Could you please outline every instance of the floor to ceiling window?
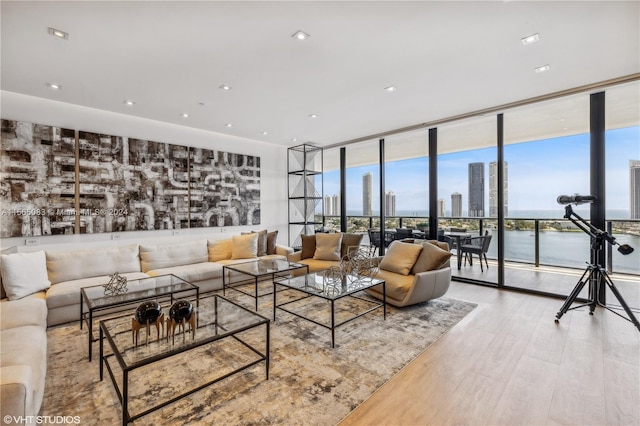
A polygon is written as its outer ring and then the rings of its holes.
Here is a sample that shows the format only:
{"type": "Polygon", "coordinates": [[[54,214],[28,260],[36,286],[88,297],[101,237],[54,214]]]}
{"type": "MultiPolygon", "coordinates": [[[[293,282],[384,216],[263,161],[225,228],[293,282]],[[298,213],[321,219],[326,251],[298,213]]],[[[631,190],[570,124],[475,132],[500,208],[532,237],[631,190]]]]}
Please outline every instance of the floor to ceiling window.
{"type": "Polygon", "coordinates": [[[438,218],[439,233],[453,245],[455,256],[452,262],[452,275],[461,278],[470,278],[480,281],[496,284],[498,280],[495,251],[497,244],[497,210],[496,199],[492,194],[497,184],[490,179],[495,176],[491,171],[497,165],[497,121],[495,115],[483,117],[477,117],[446,124],[438,127],[438,200],[450,201],[450,208],[445,210],[445,216],[438,218]],[[481,268],[478,255],[458,256],[457,244],[462,246],[479,243],[478,237],[486,237],[486,233],[490,235],[487,257],[492,258],[490,264],[481,268]]]}
{"type": "MultiPolygon", "coordinates": [[[[607,268],[610,273],[640,275],[640,82],[634,82],[608,89],[605,94],[605,143],[606,211],[607,227],[606,231],[615,238],[616,246],[607,248],[607,268]],[[632,253],[624,254],[618,250],[624,243],[635,249],[632,253]]],[[[637,282],[622,275],[617,275],[615,284],[629,306],[640,309],[640,287],[637,282]]],[[[606,297],[608,303],[618,303],[609,290],[606,297]]]]}
{"type": "MultiPolygon", "coordinates": [[[[606,230],[620,243],[635,247],[633,254],[622,255],[614,246],[605,262],[609,272],[615,274],[618,286],[632,307],[640,307],[640,288],[637,284],[640,273],[640,82],[599,89],[606,94],[605,177],[592,169],[590,123],[591,93],[583,92],[511,108],[500,113],[481,115],[439,124],[432,129],[437,139],[437,192],[434,183],[429,181],[429,131],[427,127],[384,137],[384,194],[380,190],[380,139],[346,145],[346,186],[340,189],[340,148],[331,148],[325,155],[327,166],[324,175],[325,223],[336,230],[340,228],[340,209],[335,210],[337,195],[345,191],[346,231],[366,233],[369,228],[380,228],[380,206],[384,201],[385,217],[384,228],[392,234],[398,228],[413,228],[417,236],[437,220],[437,236],[453,245],[452,274],[455,280],[493,284],[567,297],[592,254],[590,236],[565,216],[570,212],[576,213],[588,224],[598,204],[558,203],[558,196],[590,195],[592,179],[606,179],[606,230]],[[486,249],[488,267],[481,268],[478,255],[465,256],[463,247],[488,234],[491,238],[486,249]],[[498,146],[500,123],[503,123],[502,145],[498,146]],[[500,212],[504,217],[504,223],[497,222],[500,212]],[[498,159],[502,159],[503,170],[499,170],[498,159]]],[[[607,295],[608,302],[616,303],[612,296],[607,295]]],[[[586,297],[586,287],[580,296],[586,297]]]]}
{"type": "Polygon", "coordinates": [[[331,149],[325,149],[323,152],[324,170],[323,175],[323,185],[324,191],[322,204],[324,216],[324,228],[328,230],[341,230],[341,224],[340,220],[341,210],[341,198],[340,175],[340,148],[335,148],[331,149]]]}
{"type": "Polygon", "coordinates": [[[428,130],[424,129],[417,131],[404,133],[390,136],[385,138],[385,208],[386,220],[385,227],[391,233],[397,228],[410,228],[422,232],[428,227],[429,202],[428,130]]]}
{"type": "Polygon", "coordinates": [[[380,201],[379,140],[371,140],[348,146],[346,150],[346,194],[347,232],[367,233],[368,228],[380,227],[380,201]]]}
{"type": "MultiPolygon", "coordinates": [[[[509,210],[505,222],[505,260],[531,264],[577,267],[589,260],[590,240],[588,235],[564,218],[566,206],[557,202],[558,195],[590,195],[589,98],[588,94],[579,94],[508,110],[504,115],[505,139],[504,157],[508,166],[509,210]]],[[[566,295],[573,289],[550,276],[548,280],[509,280],[509,286],[566,295]]],[[[589,220],[589,204],[570,207],[583,218],[589,220]]]]}

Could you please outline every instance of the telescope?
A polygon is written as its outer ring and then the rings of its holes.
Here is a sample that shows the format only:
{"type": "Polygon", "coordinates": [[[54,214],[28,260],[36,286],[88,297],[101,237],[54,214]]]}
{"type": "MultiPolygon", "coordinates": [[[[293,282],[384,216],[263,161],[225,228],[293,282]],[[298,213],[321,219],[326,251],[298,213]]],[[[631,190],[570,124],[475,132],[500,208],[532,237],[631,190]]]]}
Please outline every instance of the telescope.
{"type": "Polygon", "coordinates": [[[591,203],[597,201],[596,197],[591,195],[587,195],[583,196],[583,195],[576,194],[572,196],[564,195],[557,196],[557,200],[558,204],[564,205],[569,204],[573,204],[578,205],[587,203],[591,203]]]}

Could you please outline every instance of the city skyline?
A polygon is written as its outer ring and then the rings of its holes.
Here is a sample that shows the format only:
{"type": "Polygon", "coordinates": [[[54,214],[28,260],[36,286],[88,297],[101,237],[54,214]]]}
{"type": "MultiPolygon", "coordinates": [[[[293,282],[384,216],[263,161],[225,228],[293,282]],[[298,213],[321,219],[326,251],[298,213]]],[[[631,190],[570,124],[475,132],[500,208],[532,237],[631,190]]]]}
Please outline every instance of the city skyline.
{"type": "MultiPolygon", "coordinates": [[[[505,160],[508,164],[508,212],[527,211],[563,211],[556,201],[558,195],[588,194],[590,189],[589,178],[589,134],[581,134],[508,145],[504,148],[505,160]]],[[[607,145],[606,154],[606,178],[607,210],[630,211],[630,170],[629,161],[640,157],[640,126],[606,130],[607,145]]],[[[386,189],[394,191],[396,196],[396,208],[398,212],[428,212],[428,157],[418,157],[405,160],[389,162],[385,166],[385,177],[386,189]]],[[[467,208],[468,164],[475,162],[489,163],[496,160],[497,149],[493,147],[438,155],[438,198],[447,198],[456,193],[462,194],[462,206],[467,208]]],[[[362,193],[362,174],[369,172],[373,177],[373,207],[379,206],[379,193],[377,189],[379,178],[379,165],[372,164],[356,167],[351,167],[346,170],[347,199],[346,208],[350,214],[361,214],[362,200],[353,195],[362,193]]],[[[327,193],[340,193],[339,170],[325,171],[324,183],[327,193]]],[[[488,194],[485,194],[485,204],[489,205],[488,194]]],[[[449,208],[454,209],[453,200],[449,208]]],[[[581,209],[589,209],[582,204],[581,209]]],[[[460,216],[466,216],[465,210],[460,216]]]]}

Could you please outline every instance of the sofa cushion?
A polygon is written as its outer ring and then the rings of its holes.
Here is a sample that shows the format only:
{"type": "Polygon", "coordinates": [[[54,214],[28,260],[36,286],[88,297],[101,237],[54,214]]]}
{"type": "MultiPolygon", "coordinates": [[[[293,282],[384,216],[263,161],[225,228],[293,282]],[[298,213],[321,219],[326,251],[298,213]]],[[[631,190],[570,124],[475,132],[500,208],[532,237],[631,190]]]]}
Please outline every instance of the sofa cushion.
{"type": "Polygon", "coordinates": [[[46,330],[47,324],[47,306],[43,297],[26,297],[22,299],[10,302],[4,302],[0,303],[0,330],[30,325],[39,326],[46,330]]]}
{"type": "MultiPolygon", "coordinates": [[[[31,371],[30,390],[34,398],[40,400],[37,405],[41,402],[41,398],[44,390],[47,362],[47,342],[46,329],[39,326],[24,326],[0,331],[0,358],[2,361],[3,380],[6,378],[4,374],[5,369],[12,367],[16,367],[27,366],[31,371]]],[[[37,409],[40,407],[28,407],[34,409],[37,409]]],[[[36,404],[35,400],[31,402],[36,404]]]]}
{"type": "Polygon", "coordinates": [[[316,248],[316,235],[301,235],[302,243],[301,255],[301,259],[313,258],[316,248]]]}
{"type": "Polygon", "coordinates": [[[198,263],[204,262],[208,261],[208,253],[207,240],[198,240],[181,243],[153,245],[140,245],[140,265],[143,272],[159,269],[198,263]]]}
{"type": "Polygon", "coordinates": [[[350,247],[359,247],[364,235],[362,234],[344,233],[342,234],[341,251],[341,257],[347,256],[350,247]]]}
{"type": "Polygon", "coordinates": [[[258,239],[259,235],[256,233],[250,233],[252,234],[237,235],[232,237],[232,255],[231,259],[243,259],[256,258],[258,251],[258,239]]]}
{"type": "MultiPolygon", "coordinates": [[[[400,301],[404,299],[412,287],[415,279],[415,275],[403,275],[383,269],[380,269],[376,277],[385,281],[386,283],[386,297],[400,301]]],[[[382,285],[374,287],[381,293],[382,291],[382,285]]]]}
{"type": "Polygon", "coordinates": [[[3,254],[2,256],[1,270],[3,285],[6,291],[9,300],[17,300],[34,293],[48,289],[51,284],[47,276],[46,259],[44,251],[36,251],[38,252],[25,253],[3,254]]]}
{"type": "Polygon", "coordinates": [[[111,275],[116,272],[120,273],[141,272],[141,267],[138,244],[123,247],[68,251],[46,251],[46,264],[49,278],[52,284],[93,277],[111,275]]]}
{"type": "Polygon", "coordinates": [[[411,270],[412,274],[429,271],[443,267],[448,261],[452,255],[452,253],[444,250],[432,243],[428,242],[424,242],[422,245],[422,250],[420,253],[411,270]]]}
{"type": "MultiPolygon", "coordinates": [[[[46,302],[49,309],[65,306],[79,305],[80,301],[80,290],[82,287],[97,286],[106,284],[110,281],[110,276],[102,276],[98,277],[93,277],[59,283],[51,286],[46,295],[46,302]]],[[[151,279],[140,281],[135,281],[144,278],[149,278],[149,275],[141,272],[134,272],[130,273],[123,273],[119,275],[126,277],[128,281],[127,286],[129,292],[133,291],[150,289],[155,287],[155,280],[151,279]]],[[[79,317],[79,307],[77,316],[79,317]]]]}
{"type": "Polygon", "coordinates": [[[316,249],[313,258],[317,260],[330,260],[339,261],[341,258],[341,249],[342,233],[324,234],[316,234],[316,249]]]}
{"type": "Polygon", "coordinates": [[[232,253],[232,239],[227,239],[223,240],[208,241],[208,262],[216,262],[222,260],[231,259],[232,253]]]}
{"type": "Polygon", "coordinates": [[[408,275],[412,268],[422,249],[422,246],[416,244],[394,241],[389,247],[384,257],[380,263],[380,269],[397,273],[403,275],[408,275]]]}
{"type": "MultiPolygon", "coordinates": [[[[337,261],[319,260],[311,258],[303,259],[296,263],[298,263],[309,266],[309,273],[321,271],[325,270],[333,266],[337,266],[340,264],[337,261]]],[[[299,269],[292,272],[292,275],[297,276],[302,275],[307,273],[306,269],[299,269]]]]}
{"type": "Polygon", "coordinates": [[[278,231],[276,230],[277,231],[268,232],[267,235],[267,245],[266,254],[268,255],[272,255],[277,254],[276,250],[278,231]]]}
{"type": "Polygon", "coordinates": [[[172,274],[186,281],[193,283],[207,279],[222,278],[222,264],[213,262],[204,262],[202,263],[185,265],[148,271],[147,274],[154,277],[163,275],[172,274]]]}

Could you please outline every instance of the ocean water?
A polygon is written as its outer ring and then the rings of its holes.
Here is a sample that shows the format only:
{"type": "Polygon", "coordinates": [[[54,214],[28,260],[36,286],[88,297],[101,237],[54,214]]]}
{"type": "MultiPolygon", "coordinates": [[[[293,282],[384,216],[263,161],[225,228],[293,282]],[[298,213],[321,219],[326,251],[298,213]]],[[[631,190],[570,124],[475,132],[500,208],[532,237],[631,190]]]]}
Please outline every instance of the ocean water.
{"type": "MultiPolygon", "coordinates": [[[[585,267],[590,258],[590,237],[586,233],[577,232],[540,231],[540,264],[574,267],[580,268],[585,267]]],[[[505,257],[509,260],[521,261],[533,263],[535,259],[535,239],[533,231],[505,231],[505,257]]],[[[628,244],[635,249],[630,255],[623,255],[617,251],[618,245],[613,250],[612,264],[614,272],[621,273],[640,274],[640,236],[625,234],[614,234],[613,236],[619,245],[628,244]]],[[[492,241],[488,253],[488,257],[497,258],[497,245],[492,241]]]]}
{"type": "MultiPolygon", "coordinates": [[[[578,231],[574,232],[540,231],[540,264],[545,265],[563,266],[575,268],[583,268],[590,259],[590,237],[586,233],[578,231]]],[[[505,235],[505,255],[507,260],[520,261],[530,263],[535,263],[535,236],[533,230],[506,230],[505,235]]],[[[640,274],[640,235],[622,234],[614,234],[613,236],[618,244],[628,244],[634,248],[634,252],[628,255],[623,255],[617,251],[618,246],[613,247],[612,251],[613,255],[612,259],[613,271],[619,273],[640,274]]],[[[508,219],[562,219],[564,215],[564,208],[560,205],[557,210],[519,210],[509,211],[508,219]]],[[[630,214],[628,210],[607,210],[606,220],[629,219],[630,214]]],[[[426,217],[427,211],[398,211],[396,216],[407,217],[426,217]]],[[[587,204],[573,210],[587,220],[589,216],[589,208],[587,204]]],[[[497,244],[494,237],[489,249],[488,257],[497,259],[497,244]]],[[[348,212],[349,216],[357,216],[362,214],[348,212]]]]}

